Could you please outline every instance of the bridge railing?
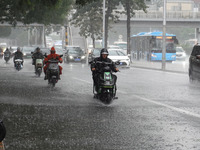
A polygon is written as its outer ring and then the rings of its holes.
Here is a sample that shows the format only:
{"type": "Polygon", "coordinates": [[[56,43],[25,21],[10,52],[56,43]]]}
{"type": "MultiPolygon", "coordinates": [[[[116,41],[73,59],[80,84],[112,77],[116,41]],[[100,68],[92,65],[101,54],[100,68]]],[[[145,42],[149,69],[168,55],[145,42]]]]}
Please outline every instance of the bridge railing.
{"type": "MultiPolygon", "coordinates": [[[[186,11],[178,11],[174,12],[167,12],[166,14],[166,18],[170,19],[179,20],[188,19],[186,20],[190,19],[192,20],[199,19],[200,19],[200,12],[186,11]]],[[[145,19],[162,19],[163,17],[163,12],[157,11],[150,11],[146,13],[145,13],[143,11],[139,11],[135,12],[135,13],[134,17],[130,18],[134,20],[135,19],[143,20],[143,19],[147,20],[145,19]]],[[[126,20],[126,18],[127,18],[125,14],[121,14],[120,16],[119,14],[119,19],[122,20],[126,20]]]]}

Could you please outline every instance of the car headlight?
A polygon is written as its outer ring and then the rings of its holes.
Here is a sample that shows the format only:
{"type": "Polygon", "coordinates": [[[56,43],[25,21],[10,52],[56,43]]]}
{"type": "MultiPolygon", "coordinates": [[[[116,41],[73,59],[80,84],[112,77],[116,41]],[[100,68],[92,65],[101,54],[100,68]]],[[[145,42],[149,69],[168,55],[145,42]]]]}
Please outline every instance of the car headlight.
{"type": "Polygon", "coordinates": [[[24,56],[26,56],[26,53],[24,53],[24,56]]]}
{"type": "Polygon", "coordinates": [[[175,55],[170,56],[173,58],[177,56],[175,55]]]}
{"type": "Polygon", "coordinates": [[[158,57],[154,54],[151,54],[152,57],[158,57]]]}
{"type": "Polygon", "coordinates": [[[69,56],[70,59],[73,59],[73,56],[69,56]]]}
{"type": "Polygon", "coordinates": [[[85,56],[82,56],[81,59],[85,59],[85,56]]]}

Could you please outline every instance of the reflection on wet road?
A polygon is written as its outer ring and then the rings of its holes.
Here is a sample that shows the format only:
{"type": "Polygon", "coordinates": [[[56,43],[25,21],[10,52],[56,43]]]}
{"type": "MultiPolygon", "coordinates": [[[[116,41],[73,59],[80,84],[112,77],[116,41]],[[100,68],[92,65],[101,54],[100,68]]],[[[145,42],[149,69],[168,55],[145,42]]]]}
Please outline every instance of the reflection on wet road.
{"type": "Polygon", "coordinates": [[[191,149],[198,150],[200,146],[200,133],[199,118],[200,113],[199,94],[200,83],[190,85],[187,74],[173,73],[133,68],[127,69],[121,69],[121,72],[117,73],[118,79],[118,90],[117,95],[119,99],[113,102],[113,104],[106,106],[94,99],[92,93],[92,81],[91,72],[89,66],[80,64],[63,64],[63,74],[60,80],[54,89],[50,88],[45,80],[43,80],[43,74],[39,79],[34,75],[30,60],[26,60],[24,68],[19,72],[14,71],[12,64],[5,65],[1,65],[0,80],[1,81],[0,88],[0,117],[4,119],[4,123],[7,129],[7,135],[4,141],[7,150],[25,150],[29,149],[48,150],[80,149],[93,150],[113,149],[130,150],[134,149],[149,150],[191,149]]]}

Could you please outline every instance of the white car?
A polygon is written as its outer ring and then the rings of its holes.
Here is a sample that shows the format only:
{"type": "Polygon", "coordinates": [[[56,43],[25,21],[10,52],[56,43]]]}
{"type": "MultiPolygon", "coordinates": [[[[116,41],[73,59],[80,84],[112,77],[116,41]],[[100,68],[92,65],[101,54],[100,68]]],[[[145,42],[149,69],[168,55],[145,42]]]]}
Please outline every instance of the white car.
{"type": "Polygon", "coordinates": [[[109,58],[114,62],[120,61],[119,62],[119,66],[124,67],[130,67],[130,58],[127,56],[129,55],[127,55],[120,50],[116,49],[114,49],[110,50],[112,49],[108,50],[109,53],[108,58],[109,58]]]}
{"type": "Polygon", "coordinates": [[[185,61],[186,57],[186,52],[184,51],[182,47],[176,47],[176,60],[181,60],[185,61]]]}
{"type": "Polygon", "coordinates": [[[107,49],[121,49],[119,46],[113,45],[108,45],[107,49]]]}
{"type": "Polygon", "coordinates": [[[120,50],[124,53],[127,54],[127,50],[126,49],[122,49],[121,47],[114,45],[110,45],[106,48],[109,50],[120,50]]]}

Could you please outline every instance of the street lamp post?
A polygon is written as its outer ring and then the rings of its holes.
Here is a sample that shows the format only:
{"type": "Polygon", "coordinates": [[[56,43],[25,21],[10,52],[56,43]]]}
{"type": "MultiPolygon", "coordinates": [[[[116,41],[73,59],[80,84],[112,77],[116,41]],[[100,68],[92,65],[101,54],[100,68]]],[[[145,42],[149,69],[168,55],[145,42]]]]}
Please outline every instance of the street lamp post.
{"type": "Polygon", "coordinates": [[[103,34],[102,45],[104,49],[105,46],[105,0],[103,0],[103,34]]]}
{"type": "Polygon", "coordinates": [[[162,58],[162,70],[165,70],[166,68],[166,0],[164,0],[163,13],[163,43],[162,58]]]}

